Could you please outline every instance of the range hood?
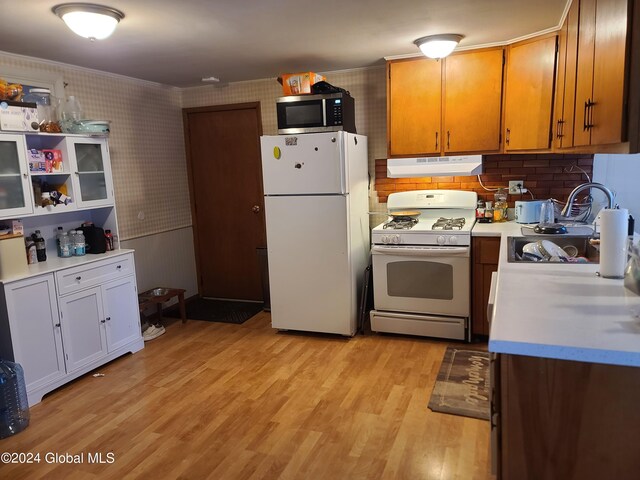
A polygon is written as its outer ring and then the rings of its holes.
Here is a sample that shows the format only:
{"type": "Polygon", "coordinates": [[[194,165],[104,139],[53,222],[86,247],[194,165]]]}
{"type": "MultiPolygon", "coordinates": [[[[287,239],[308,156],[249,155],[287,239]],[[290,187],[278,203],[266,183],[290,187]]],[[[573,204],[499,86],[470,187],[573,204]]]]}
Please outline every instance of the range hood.
{"type": "Polygon", "coordinates": [[[422,177],[445,176],[468,176],[482,174],[482,155],[467,155],[465,156],[420,157],[414,158],[400,158],[387,160],[387,178],[393,178],[422,177]]]}

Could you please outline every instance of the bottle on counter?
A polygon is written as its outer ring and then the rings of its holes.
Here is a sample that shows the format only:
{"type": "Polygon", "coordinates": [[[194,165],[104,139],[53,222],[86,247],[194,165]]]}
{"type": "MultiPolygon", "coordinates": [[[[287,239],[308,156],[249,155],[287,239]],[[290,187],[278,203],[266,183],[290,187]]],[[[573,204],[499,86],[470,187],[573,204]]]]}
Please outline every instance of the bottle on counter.
{"type": "Polygon", "coordinates": [[[75,256],[76,254],[75,248],[76,242],[76,230],[72,229],[68,233],[70,245],[70,250],[71,256],[75,256]]]}
{"type": "Polygon", "coordinates": [[[46,251],[46,244],[44,239],[41,234],[40,230],[36,230],[32,237],[35,244],[36,249],[37,261],[39,262],[43,262],[47,260],[46,251]]]}
{"type": "Polygon", "coordinates": [[[487,201],[485,205],[485,213],[484,217],[485,223],[492,223],[494,219],[494,211],[493,206],[491,201],[487,201]]]}
{"type": "Polygon", "coordinates": [[[111,252],[114,248],[113,235],[111,232],[112,231],[108,229],[106,230],[105,230],[106,250],[111,252]]]}
{"type": "Polygon", "coordinates": [[[67,258],[73,256],[71,242],[69,236],[67,232],[63,232],[60,238],[60,258],[67,258]]]}
{"type": "Polygon", "coordinates": [[[507,191],[503,188],[499,188],[494,195],[494,196],[493,222],[502,222],[507,221],[507,211],[508,207],[507,198],[507,191]]]}
{"type": "Polygon", "coordinates": [[[484,218],[485,208],[485,203],[483,199],[478,199],[477,204],[476,211],[476,215],[475,215],[477,220],[482,219],[484,218]]]}
{"type": "Polygon", "coordinates": [[[76,230],[74,250],[75,250],[75,255],[78,256],[82,256],[86,254],[86,247],[85,238],[82,230],[76,230]]]}
{"type": "Polygon", "coordinates": [[[62,257],[60,247],[60,240],[64,232],[63,231],[63,227],[61,226],[60,225],[57,229],[56,240],[56,244],[58,257],[62,257]]]}
{"type": "Polygon", "coordinates": [[[35,243],[32,238],[28,237],[25,241],[27,260],[28,264],[34,264],[38,263],[37,252],[36,248],[35,243]]]}

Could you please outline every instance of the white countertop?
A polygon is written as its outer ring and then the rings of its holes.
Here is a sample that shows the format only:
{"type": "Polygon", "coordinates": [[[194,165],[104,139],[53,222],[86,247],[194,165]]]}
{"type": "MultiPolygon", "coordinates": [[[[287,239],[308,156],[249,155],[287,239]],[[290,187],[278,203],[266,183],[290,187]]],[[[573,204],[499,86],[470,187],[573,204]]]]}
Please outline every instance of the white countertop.
{"type": "Polygon", "coordinates": [[[502,236],[493,319],[490,331],[489,348],[491,352],[630,366],[640,366],[640,297],[623,287],[623,280],[607,279],[596,276],[598,264],[520,264],[507,262],[507,236],[521,236],[521,225],[512,221],[498,224],[476,224],[472,232],[474,236],[502,236]]]}
{"type": "Polygon", "coordinates": [[[81,256],[75,256],[66,258],[62,258],[48,254],[46,262],[39,262],[35,264],[28,265],[28,269],[23,273],[13,275],[1,278],[0,283],[8,283],[19,280],[53,272],[68,268],[92,263],[93,262],[134,252],[134,249],[119,249],[99,254],[88,254],[81,256]]]}

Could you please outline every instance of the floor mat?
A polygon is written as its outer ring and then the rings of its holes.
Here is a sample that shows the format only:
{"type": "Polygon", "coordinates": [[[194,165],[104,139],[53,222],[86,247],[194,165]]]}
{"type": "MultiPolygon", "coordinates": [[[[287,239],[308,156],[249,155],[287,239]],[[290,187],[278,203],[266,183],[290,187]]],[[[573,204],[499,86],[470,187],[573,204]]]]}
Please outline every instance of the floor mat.
{"type": "Polygon", "coordinates": [[[428,407],[433,411],[465,416],[487,420],[490,418],[490,401],[489,352],[452,347],[448,347],[445,353],[429,403],[428,407]]]}
{"type": "MultiPolygon", "coordinates": [[[[259,312],[264,308],[262,303],[236,301],[217,300],[202,298],[198,298],[186,303],[186,315],[188,320],[199,320],[237,324],[241,324],[259,312]]],[[[173,309],[162,314],[167,317],[180,318],[180,314],[178,309],[173,309]]]]}

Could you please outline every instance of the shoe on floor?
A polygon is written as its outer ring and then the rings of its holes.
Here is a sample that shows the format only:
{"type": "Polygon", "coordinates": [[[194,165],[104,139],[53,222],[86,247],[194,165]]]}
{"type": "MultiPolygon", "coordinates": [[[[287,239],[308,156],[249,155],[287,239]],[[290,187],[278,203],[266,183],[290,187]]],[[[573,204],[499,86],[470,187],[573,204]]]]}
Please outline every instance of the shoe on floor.
{"type": "Polygon", "coordinates": [[[164,326],[160,325],[151,325],[144,331],[143,335],[143,339],[146,343],[146,341],[152,340],[162,335],[166,332],[164,326]]]}

